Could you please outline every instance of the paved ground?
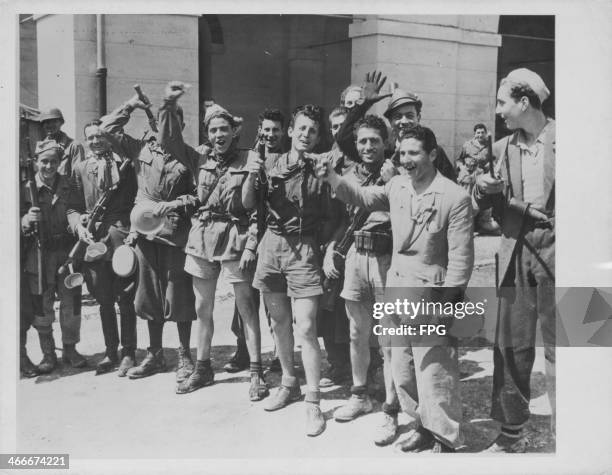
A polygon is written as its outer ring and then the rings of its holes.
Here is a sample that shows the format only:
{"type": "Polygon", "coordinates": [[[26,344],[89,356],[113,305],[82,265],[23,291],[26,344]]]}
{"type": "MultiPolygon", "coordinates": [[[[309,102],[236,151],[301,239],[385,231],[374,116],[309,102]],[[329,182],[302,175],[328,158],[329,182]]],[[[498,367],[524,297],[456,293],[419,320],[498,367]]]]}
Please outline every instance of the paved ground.
{"type": "MultiPolygon", "coordinates": [[[[328,419],[327,431],[315,439],[304,436],[304,403],[297,403],[275,413],[265,413],[261,402],[251,403],[248,399],[248,373],[228,374],[220,369],[233,352],[235,341],[229,329],[233,306],[231,288],[222,282],[216,299],[213,365],[216,371],[216,384],[187,395],[175,395],[174,372],[178,342],[175,326],[168,325],[164,337],[165,353],[171,368],[168,372],[135,381],[117,377],[116,372],[96,377],[92,367],[102,356],[103,342],[96,305],[84,306],[80,350],[90,360],[89,368],[79,371],[63,367],[51,375],[19,380],[18,388],[18,453],[69,453],[74,458],[198,458],[273,457],[283,454],[287,457],[402,457],[390,448],[377,448],[368,438],[380,415],[379,402],[374,413],[344,425],[328,419]]],[[[462,348],[460,360],[466,445],[462,450],[469,452],[479,451],[496,436],[496,425],[489,417],[492,370],[492,351],[488,348],[462,348]]],[[[550,429],[550,408],[545,390],[542,352],[538,351],[532,379],[532,416],[526,431],[532,443],[530,450],[537,452],[554,452],[554,441],[550,429]]],[[[477,238],[477,263],[472,281],[473,286],[493,283],[493,253],[498,244],[498,238],[477,238]]],[[[338,386],[324,390],[321,406],[327,417],[348,397],[348,388],[338,386]]],[[[34,362],[40,358],[36,334],[30,330],[27,347],[34,362]]],[[[272,342],[269,332],[263,331],[262,347],[265,361],[270,357],[272,342]]],[[[139,347],[144,348],[148,342],[146,325],[140,320],[138,326],[139,347]]],[[[412,419],[403,414],[399,422],[409,425],[412,419]]],[[[267,380],[275,387],[279,376],[273,375],[267,380]]],[[[144,356],[144,350],[138,350],[138,360],[144,356]]]]}

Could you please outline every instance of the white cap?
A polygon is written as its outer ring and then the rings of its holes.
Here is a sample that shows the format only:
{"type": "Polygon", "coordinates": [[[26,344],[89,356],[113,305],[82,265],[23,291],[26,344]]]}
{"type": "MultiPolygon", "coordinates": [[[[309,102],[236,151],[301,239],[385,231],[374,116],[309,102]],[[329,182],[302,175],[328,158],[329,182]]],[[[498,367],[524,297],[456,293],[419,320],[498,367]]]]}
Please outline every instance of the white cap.
{"type": "Polygon", "coordinates": [[[537,73],[525,68],[520,68],[510,72],[507,76],[506,79],[513,83],[526,85],[532,89],[537,95],[542,103],[549,97],[550,93],[543,80],[537,73]]]}

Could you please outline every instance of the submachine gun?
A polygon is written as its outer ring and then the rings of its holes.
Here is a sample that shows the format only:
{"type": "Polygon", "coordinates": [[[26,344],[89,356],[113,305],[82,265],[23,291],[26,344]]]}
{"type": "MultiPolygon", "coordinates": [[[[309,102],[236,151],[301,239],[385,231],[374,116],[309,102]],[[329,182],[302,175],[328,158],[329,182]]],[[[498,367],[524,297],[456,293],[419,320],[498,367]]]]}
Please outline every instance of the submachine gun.
{"type": "MultiPolygon", "coordinates": [[[[82,274],[78,272],[74,272],[73,265],[76,260],[80,258],[88,248],[92,250],[91,254],[101,256],[106,253],[107,249],[103,243],[97,242],[90,244],[79,239],[70,252],[66,261],[59,269],[60,276],[68,270],[69,274],[65,277],[64,282],[65,286],[70,289],[77,287],[83,284],[84,279],[82,274]]],[[[109,205],[117,194],[122,184],[125,180],[125,172],[131,161],[127,159],[121,163],[119,170],[119,181],[113,186],[105,191],[99,198],[91,212],[87,217],[86,223],[82,223],[86,228],[88,232],[95,236],[97,224],[103,221],[108,210],[109,205]]]]}

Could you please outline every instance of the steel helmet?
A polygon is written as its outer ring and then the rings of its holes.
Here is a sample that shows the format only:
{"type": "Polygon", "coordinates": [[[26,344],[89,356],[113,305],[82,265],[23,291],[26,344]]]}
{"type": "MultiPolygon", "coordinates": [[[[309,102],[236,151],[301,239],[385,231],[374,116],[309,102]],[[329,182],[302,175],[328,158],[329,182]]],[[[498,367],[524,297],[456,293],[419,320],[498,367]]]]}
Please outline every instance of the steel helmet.
{"type": "Polygon", "coordinates": [[[60,109],[58,108],[50,108],[45,110],[44,110],[40,113],[39,120],[41,122],[48,120],[56,119],[60,119],[64,124],[64,118],[62,113],[60,109]]]}

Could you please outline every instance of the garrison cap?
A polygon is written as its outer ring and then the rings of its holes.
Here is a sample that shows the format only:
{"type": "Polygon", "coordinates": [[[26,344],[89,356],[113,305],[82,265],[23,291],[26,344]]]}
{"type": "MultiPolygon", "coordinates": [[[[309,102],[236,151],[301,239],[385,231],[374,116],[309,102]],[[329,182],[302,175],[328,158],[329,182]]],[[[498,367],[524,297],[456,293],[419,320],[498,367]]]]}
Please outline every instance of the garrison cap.
{"type": "Polygon", "coordinates": [[[60,109],[58,108],[50,108],[46,110],[45,110],[40,113],[39,120],[41,122],[48,120],[56,119],[60,119],[63,123],[64,122],[64,118],[62,113],[60,109]]]}
{"type": "Polygon", "coordinates": [[[509,82],[520,85],[526,85],[534,91],[539,98],[542,103],[549,97],[550,93],[543,80],[537,73],[525,68],[520,68],[512,71],[504,78],[509,82]]]}
{"type": "Polygon", "coordinates": [[[410,92],[404,90],[399,88],[395,88],[393,92],[389,103],[387,109],[384,113],[385,117],[390,120],[392,114],[394,110],[406,104],[415,104],[418,110],[422,107],[422,103],[417,94],[410,92]]]}
{"type": "Polygon", "coordinates": [[[241,125],[244,120],[240,117],[234,116],[226,109],[218,104],[212,104],[211,106],[207,107],[203,123],[205,129],[207,129],[212,119],[219,117],[223,118],[227,120],[231,123],[233,127],[237,127],[241,125]]]}
{"type": "Polygon", "coordinates": [[[35,152],[35,156],[37,157],[46,152],[53,152],[57,154],[61,158],[63,155],[63,147],[59,143],[54,140],[50,139],[51,140],[45,140],[37,142],[35,152]]]}

